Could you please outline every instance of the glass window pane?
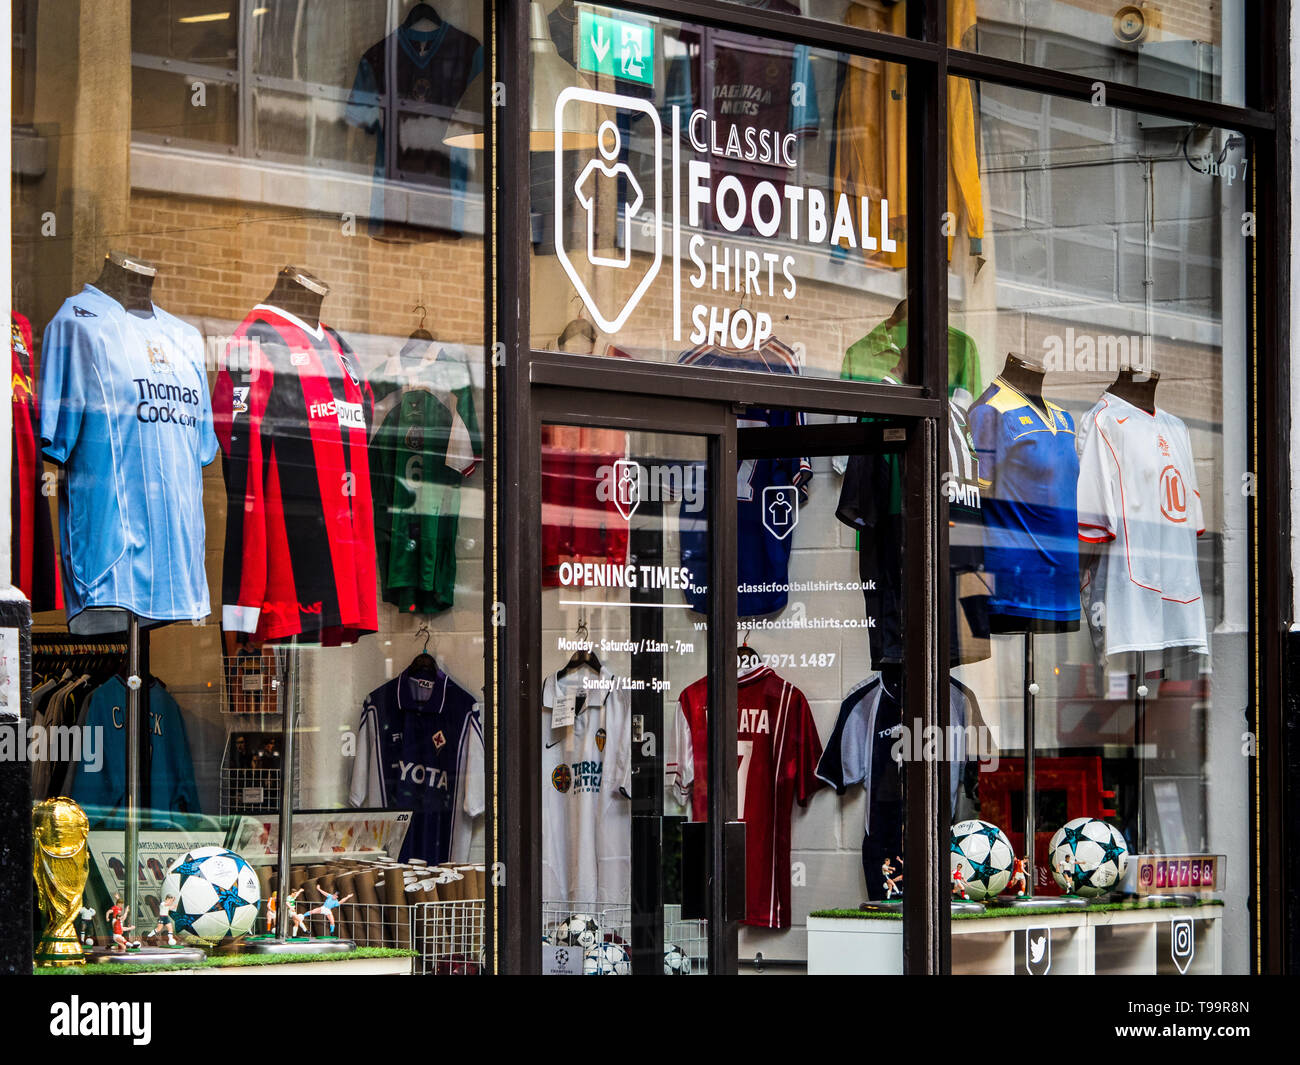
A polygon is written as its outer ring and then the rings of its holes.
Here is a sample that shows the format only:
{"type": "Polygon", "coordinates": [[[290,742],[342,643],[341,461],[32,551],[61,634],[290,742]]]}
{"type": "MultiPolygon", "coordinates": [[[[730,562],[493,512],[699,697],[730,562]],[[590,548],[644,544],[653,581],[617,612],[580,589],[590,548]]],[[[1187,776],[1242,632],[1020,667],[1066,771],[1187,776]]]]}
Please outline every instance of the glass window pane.
{"type": "Polygon", "coordinates": [[[456,107],[481,115],[481,8],[439,2],[431,25],[419,9],[382,0],[319,3],[170,1],[124,5],[45,5],[25,24],[19,76],[33,120],[21,177],[13,184],[14,356],[25,386],[26,445],[14,543],[26,546],[16,579],[33,601],[39,719],[89,739],[72,756],[43,760],[34,778],[37,799],[68,795],[85,809],[90,830],[87,947],[103,954],[117,947],[172,958],[194,939],[262,951],[279,930],[307,950],[339,940],[395,950],[382,965],[422,973],[478,973],[484,964],[486,759],[484,553],[493,509],[482,464],[494,426],[488,417],[481,167],[476,152],[443,143],[456,107]],[[130,826],[125,803],[129,615],[140,619],[142,779],[135,797],[144,813],[130,826]],[[201,860],[176,864],[201,846],[236,852],[242,901],[230,912],[178,878],[205,875],[201,860]],[[279,881],[280,811],[292,807],[287,880],[279,881]]]}
{"type": "Polygon", "coordinates": [[[727,4],[779,14],[799,15],[853,28],[902,36],[907,34],[906,19],[908,0],[833,0],[726,0],[727,4]]]}
{"type": "Polygon", "coordinates": [[[985,935],[976,920],[953,921],[954,971],[1002,971],[1010,965],[1097,972],[1247,971],[1248,763],[1241,756],[1249,647],[1245,575],[1246,269],[1251,242],[1243,229],[1250,145],[1235,132],[1080,104],[991,85],[975,85],[991,240],[981,269],[951,295],[950,322],[978,339],[985,387],[965,412],[978,462],[979,597],[975,598],[992,641],[980,661],[954,659],[953,675],[976,694],[985,712],[989,756],[979,764],[977,818],[1000,831],[992,878],[979,861],[989,830],[954,827],[954,854],[969,879],[998,889],[992,908],[1022,905],[1021,893],[1066,914],[1049,932],[1036,928],[1032,909],[1014,934],[985,935]]]}
{"type": "Polygon", "coordinates": [[[1246,4],[1241,0],[1212,4],[1189,0],[1164,0],[1160,3],[1102,4],[1082,0],[955,0],[949,4],[950,40],[954,47],[1090,78],[1103,79],[1193,98],[1242,105],[1245,100],[1245,64],[1246,4]]]}
{"type": "MultiPolygon", "coordinates": [[[[744,34],[579,4],[560,7],[575,20],[561,33],[554,20],[533,19],[532,202],[533,345],[566,351],[564,339],[579,329],[596,355],[721,368],[862,379],[909,378],[906,329],[875,332],[884,319],[905,323],[907,241],[905,67],[744,34]],[[620,35],[613,52],[590,47],[590,33],[620,35]],[[576,25],[589,27],[588,35],[565,54],[576,25]]],[[[977,173],[953,187],[961,237],[953,240],[955,256],[977,253],[983,225],[977,173]]],[[[969,105],[960,121],[962,145],[974,137],[969,105]]]]}
{"type": "Polygon", "coordinates": [[[547,425],[542,428],[542,661],[547,674],[541,693],[542,889],[543,973],[704,975],[709,969],[705,841],[711,771],[708,762],[708,627],[695,586],[708,573],[699,556],[708,536],[706,438],[571,425],[547,425]],[[699,713],[689,718],[677,714],[679,696],[699,713]]]}

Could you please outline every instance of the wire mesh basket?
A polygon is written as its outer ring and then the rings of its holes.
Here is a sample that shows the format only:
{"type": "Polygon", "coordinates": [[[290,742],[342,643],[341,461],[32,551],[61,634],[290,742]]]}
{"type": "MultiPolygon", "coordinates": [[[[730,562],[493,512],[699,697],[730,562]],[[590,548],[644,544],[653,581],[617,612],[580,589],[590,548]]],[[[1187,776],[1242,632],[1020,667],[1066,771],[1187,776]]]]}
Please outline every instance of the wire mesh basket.
{"type": "Polygon", "coordinates": [[[290,934],[352,939],[359,947],[380,947],[413,951],[411,971],[413,975],[478,975],[484,970],[484,899],[468,899],[402,904],[345,902],[334,909],[332,927],[328,912],[297,906],[301,922],[290,934]]]}
{"type": "Polygon", "coordinates": [[[257,715],[278,714],[282,709],[280,697],[284,688],[281,682],[281,665],[272,647],[257,648],[240,648],[234,654],[223,653],[223,688],[222,711],[227,714],[246,718],[257,715]]]}
{"type": "Polygon", "coordinates": [[[252,769],[234,768],[222,765],[220,779],[220,814],[235,814],[272,813],[279,811],[282,782],[282,773],[280,769],[252,769]]]}

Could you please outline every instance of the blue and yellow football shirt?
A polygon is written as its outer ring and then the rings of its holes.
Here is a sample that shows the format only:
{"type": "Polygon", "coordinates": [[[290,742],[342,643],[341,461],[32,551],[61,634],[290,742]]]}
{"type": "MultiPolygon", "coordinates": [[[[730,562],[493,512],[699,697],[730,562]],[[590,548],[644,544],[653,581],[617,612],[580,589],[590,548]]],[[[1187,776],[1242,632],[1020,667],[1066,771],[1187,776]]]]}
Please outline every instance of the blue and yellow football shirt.
{"type": "Polygon", "coordinates": [[[984,564],[992,582],[991,614],[1058,622],[1078,621],[1080,608],[1077,515],[1078,459],[1075,448],[1075,427],[1070,414],[1048,401],[1033,402],[998,376],[969,411],[970,430],[977,452],[984,524],[984,564]]]}

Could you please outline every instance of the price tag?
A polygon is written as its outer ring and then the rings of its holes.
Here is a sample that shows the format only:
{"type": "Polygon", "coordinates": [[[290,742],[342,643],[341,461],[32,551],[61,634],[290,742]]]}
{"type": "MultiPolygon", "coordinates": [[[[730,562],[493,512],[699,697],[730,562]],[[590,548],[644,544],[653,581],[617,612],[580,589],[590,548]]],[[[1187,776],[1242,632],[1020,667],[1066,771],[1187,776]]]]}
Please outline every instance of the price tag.
{"type": "Polygon", "coordinates": [[[246,673],[241,676],[241,687],[244,692],[262,692],[264,688],[264,675],[260,672],[256,673],[246,673]]]}
{"type": "Polygon", "coordinates": [[[245,805],[260,805],[264,803],[265,799],[265,793],[263,788],[259,787],[246,787],[242,789],[242,800],[245,805]]]}
{"type": "Polygon", "coordinates": [[[571,693],[560,691],[557,687],[557,692],[552,710],[552,728],[556,729],[568,727],[574,724],[576,714],[574,697],[571,693]]]}
{"type": "Polygon", "coordinates": [[[1129,674],[1117,671],[1110,671],[1107,675],[1107,699],[1122,700],[1129,698],[1129,674]]]}

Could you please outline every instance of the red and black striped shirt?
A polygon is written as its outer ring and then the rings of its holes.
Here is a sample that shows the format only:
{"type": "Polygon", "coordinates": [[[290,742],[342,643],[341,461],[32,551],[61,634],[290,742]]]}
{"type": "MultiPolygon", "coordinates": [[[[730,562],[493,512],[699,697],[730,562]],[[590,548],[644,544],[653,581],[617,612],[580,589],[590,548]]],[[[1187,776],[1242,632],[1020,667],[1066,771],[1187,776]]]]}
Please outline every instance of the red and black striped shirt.
{"type": "Polygon", "coordinates": [[[317,330],[285,311],[259,304],[243,322],[229,343],[213,396],[214,425],[223,453],[228,506],[223,582],[223,629],[250,634],[256,642],[294,637],[330,645],[350,642],[377,628],[376,559],[367,445],[374,400],[354,354],[338,334],[322,324],[317,330]]]}

